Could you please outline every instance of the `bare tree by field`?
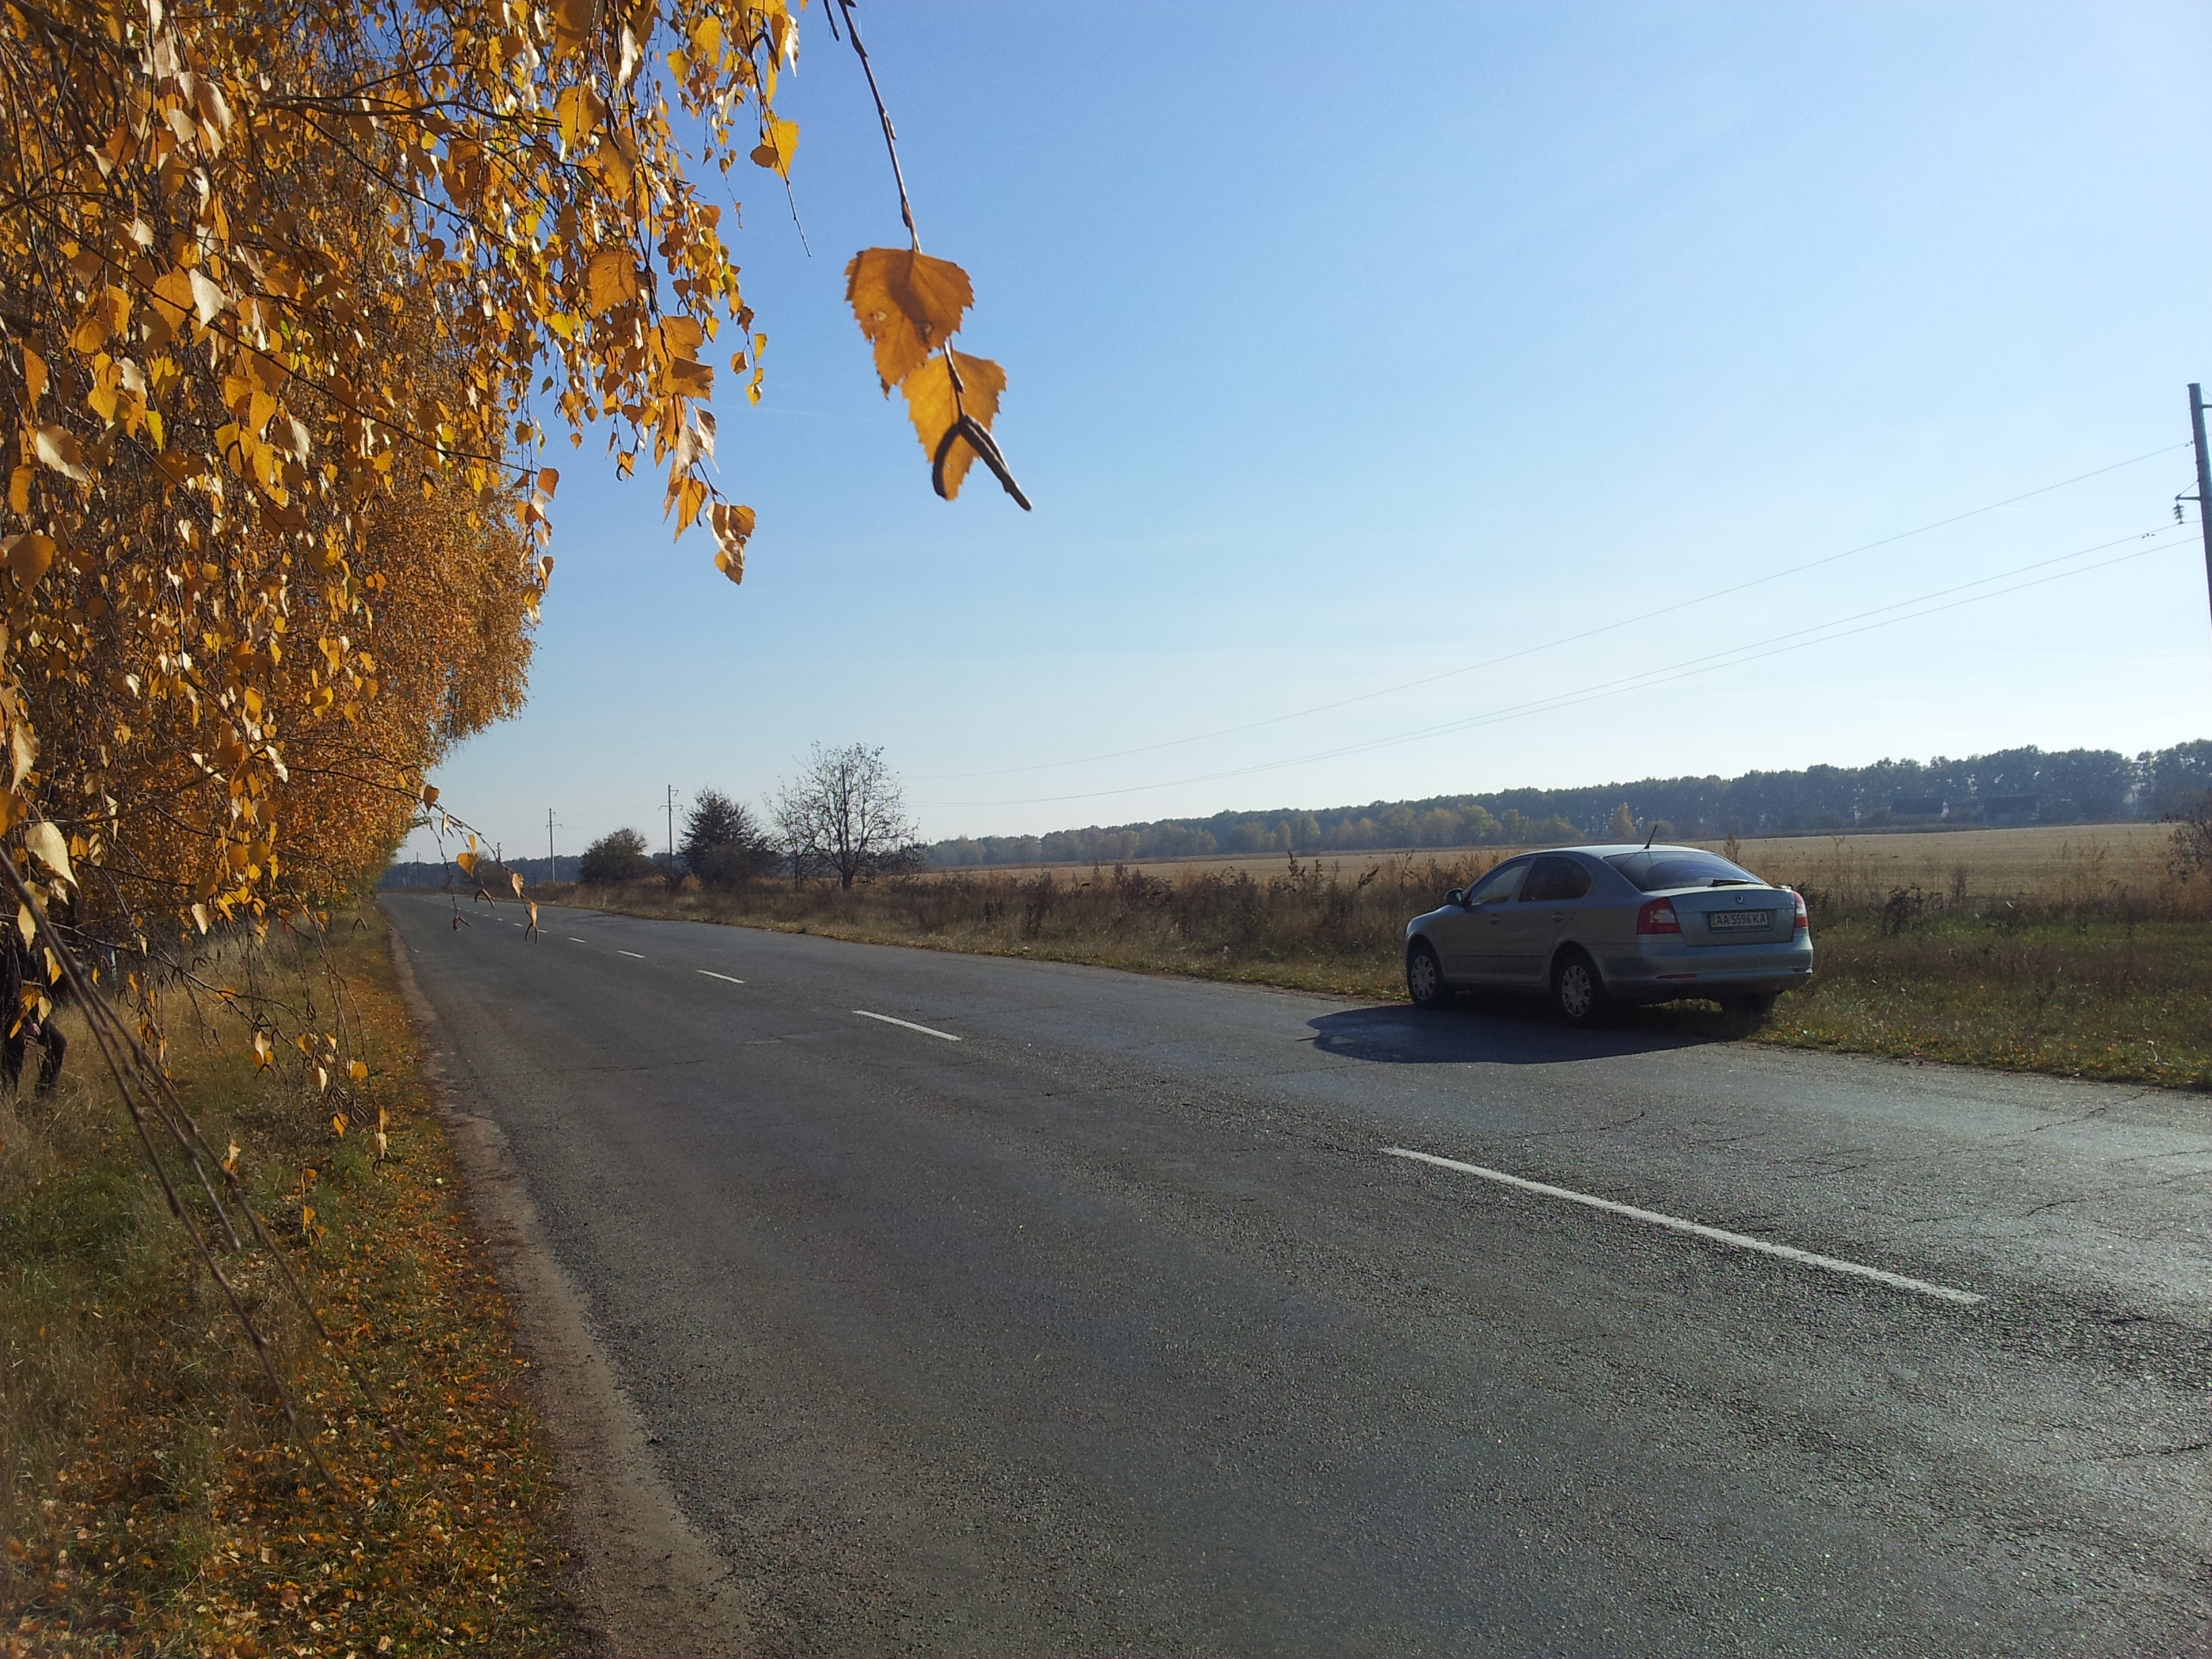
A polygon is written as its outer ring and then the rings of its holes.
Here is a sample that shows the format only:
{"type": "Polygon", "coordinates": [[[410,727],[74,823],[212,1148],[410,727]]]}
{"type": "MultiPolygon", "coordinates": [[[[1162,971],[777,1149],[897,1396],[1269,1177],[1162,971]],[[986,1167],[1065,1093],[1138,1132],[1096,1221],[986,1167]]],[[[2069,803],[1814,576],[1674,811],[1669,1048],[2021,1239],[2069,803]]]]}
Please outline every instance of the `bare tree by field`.
{"type": "Polygon", "coordinates": [[[835,874],[843,890],[878,874],[911,867],[921,862],[915,827],[906,816],[900,785],[882,761],[882,749],[858,744],[832,749],[816,743],[799,778],[780,785],[773,810],[776,832],[797,882],[816,874],[835,874]]]}
{"type": "Polygon", "coordinates": [[[685,818],[680,849],[684,868],[705,886],[731,887],[773,870],[783,856],[775,840],[748,807],[712,788],[701,790],[685,818]]]}
{"type": "Polygon", "coordinates": [[[578,880],[588,885],[602,885],[640,878],[652,872],[651,859],[645,836],[635,829],[623,828],[608,833],[590,844],[580,860],[578,880]]]}
{"type": "Polygon", "coordinates": [[[2168,815],[2167,820],[2174,824],[2167,862],[2168,870],[2177,880],[2185,884],[2197,876],[2212,871],[2212,801],[2200,797],[2186,811],[2168,815]]]}

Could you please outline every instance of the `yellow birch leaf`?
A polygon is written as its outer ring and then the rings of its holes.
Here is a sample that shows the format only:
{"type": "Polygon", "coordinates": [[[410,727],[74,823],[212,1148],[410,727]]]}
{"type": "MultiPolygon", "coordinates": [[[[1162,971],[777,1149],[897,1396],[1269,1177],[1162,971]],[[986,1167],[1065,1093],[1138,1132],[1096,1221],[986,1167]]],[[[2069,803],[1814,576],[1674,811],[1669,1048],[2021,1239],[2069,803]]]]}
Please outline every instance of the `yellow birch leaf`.
{"type": "Polygon", "coordinates": [[[88,483],[90,476],[83,465],[82,454],[75,437],[58,426],[51,424],[38,428],[33,442],[34,453],[42,464],[76,482],[88,483]]]}
{"type": "Polygon", "coordinates": [[[229,296],[199,267],[195,266],[185,274],[196,314],[202,324],[212,323],[230,303],[229,296]]]}
{"type": "Polygon", "coordinates": [[[40,533],[33,532],[9,537],[0,542],[7,567],[20,586],[26,590],[34,586],[52,566],[58,547],[52,538],[40,533]]]}
{"type": "Polygon", "coordinates": [[[24,368],[27,403],[34,406],[42,395],[48,379],[46,365],[38,353],[27,344],[23,348],[24,368]]]}
{"type": "Polygon", "coordinates": [[[9,481],[9,499],[10,509],[19,515],[27,515],[30,510],[30,491],[35,477],[35,469],[28,464],[20,464],[12,470],[9,481]]]}
{"type": "Polygon", "coordinates": [[[356,1082],[364,1081],[368,1074],[368,1067],[365,1062],[357,1059],[350,1061],[348,1069],[349,1078],[356,1082]]]}
{"type": "Polygon", "coordinates": [[[742,582],[744,568],[744,547],[756,525],[756,515],[752,508],[734,503],[718,502],[710,509],[709,522],[719,548],[714,558],[715,566],[734,584],[742,582]]]}
{"type": "Polygon", "coordinates": [[[763,142],[750,152],[750,159],[757,165],[787,177],[799,140],[799,129],[796,123],[779,118],[771,118],[763,123],[763,142]]]}
{"type": "Polygon", "coordinates": [[[592,255],[586,270],[587,304],[591,315],[597,316],[638,295],[639,289],[635,261],[626,250],[605,247],[592,255]]]}
{"type": "Polygon", "coordinates": [[[524,878],[519,872],[510,872],[510,879],[513,890],[518,898],[524,895],[524,878]]]}
{"type": "Polygon", "coordinates": [[[274,1045],[265,1031],[256,1030],[252,1040],[257,1068],[266,1070],[273,1062],[274,1045]]]}
{"type": "Polygon", "coordinates": [[[49,821],[40,820],[26,830],[25,843],[27,850],[58,876],[74,885],[76,879],[70,867],[66,840],[60,830],[49,821]]]}
{"type": "MultiPolygon", "coordinates": [[[[1005,372],[994,362],[955,353],[962,387],[957,409],[951,376],[944,356],[933,356],[900,382],[910,417],[924,449],[934,463],[940,447],[962,411],[988,432],[1006,382],[1005,372]]],[[[975,452],[964,439],[955,438],[943,467],[944,498],[955,498],[975,452]]]]}
{"type": "Polygon", "coordinates": [[[848,296],[862,331],[873,348],[875,364],[885,393],[908,376],[960,326],[965,310],[974,303],[968,274],[957,264],[910,250],[870,248],[857,254],[848,266],[848,296]]]}
{"type": "Polygon", "coordinates": [[[171,335],[182,329],[185,320],[194,310],[192,289],[188,273],[181,268],[173,268],[158,278],[152,287],[150,299],[156,314],[171,335]]]}
{"type": "Polygon", "coordinates": [[[556,103],[556,119],[565,144],[573,150],[595,131],[605,116],[606,106],[589,86],[575,85],[563,90],[556,103]]]}
{"type": "Polygon", "coordinates": [[[688,360],[675,359],[667,365],[666,376],[669,390],[676,395],[702,400],[711,396],[714,371],[711,366],[688,360]]]}
{"type": "Polygon", "coordinates": [[[553,0],[550,10],[556,55],[569,55],[581,50],[587,41],[594,19],[595,0],[553,0]]]}

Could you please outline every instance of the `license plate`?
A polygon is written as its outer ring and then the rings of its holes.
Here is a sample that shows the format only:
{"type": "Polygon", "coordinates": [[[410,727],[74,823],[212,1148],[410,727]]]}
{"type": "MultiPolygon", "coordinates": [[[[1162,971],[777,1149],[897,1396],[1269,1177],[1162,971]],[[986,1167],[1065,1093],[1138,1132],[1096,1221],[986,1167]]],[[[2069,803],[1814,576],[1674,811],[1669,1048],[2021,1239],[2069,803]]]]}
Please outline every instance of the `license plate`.
{"type": "Polygon", "coordinates": [[[1769,927],[1774,913],[1769,910],[1737,910],[1709,912],[1707,919],[1711,931],[1757,930],[1769,927]]]}

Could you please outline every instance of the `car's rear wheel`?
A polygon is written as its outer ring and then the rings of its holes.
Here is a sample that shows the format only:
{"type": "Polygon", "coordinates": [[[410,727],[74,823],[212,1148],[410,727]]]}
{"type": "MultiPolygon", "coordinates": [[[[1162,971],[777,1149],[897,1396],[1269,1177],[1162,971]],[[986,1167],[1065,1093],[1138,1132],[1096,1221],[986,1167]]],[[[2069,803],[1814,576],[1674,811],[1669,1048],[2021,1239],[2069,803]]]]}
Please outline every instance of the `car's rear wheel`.
{"type": "Polygon", "coordinates": [[[1425,940],[1415,940],[1408,948],[1406,969],[1408,994],[1415,1007],[1430,1010],[1443,1009],[1452,1001],[1452,994],[1442,972],[1440,961],[1434,949],[1425,940]]]}
{"type": "Polygon", "coordinates": [[[1577,950],[1563,955],[1555,965],[1553,975],[1553,1003],[1560,1017],[1571,1025],[1587,1027],[1601,1024],[1613,1012],[1613,1003],[1592,961],[1577,950]]]}

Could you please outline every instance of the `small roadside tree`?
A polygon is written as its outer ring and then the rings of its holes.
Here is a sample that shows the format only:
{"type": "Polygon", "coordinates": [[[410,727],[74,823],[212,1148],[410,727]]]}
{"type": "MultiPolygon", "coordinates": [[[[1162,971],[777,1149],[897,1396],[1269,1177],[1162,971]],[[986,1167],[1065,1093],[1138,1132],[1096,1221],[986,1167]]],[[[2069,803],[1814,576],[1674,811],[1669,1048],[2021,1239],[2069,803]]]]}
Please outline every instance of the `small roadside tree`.
{"type": "Polygon", "coordinates": [[[729,887],[767,872],[780,860],[781,854],[773,838],[747,807],[711,787],[700,792],[685,818],[680,848],[685,868],[704,885],[729,887]]]}
{"type": "Polygon", "coordinates": [[[833,750],[816,743],[799,778],[780,785],[774,808],[776,833],[797,881],[813,874],[836,874],[842,889],[883,872],[911,867],[921,860],[915,827],[906,817],[900,785],[882,761],[882,750],[857,744],[833,750]]]}
{"type": "Polygon", "coordinates": [[[1627,803],[1622,802],[1613,810],[1607,825],[1607,836],[1616,842],[1637,840],[1638,826],[1632,810],[1627,803]]]}
{"type": "Polygon", "coordinates": [[[651,873],[652,866],[647,842],[641,832],[626,827],[611,832],[591,843],[580,860],[578,879],[585,884],[601,885],[641,878],[651,873]]]}

